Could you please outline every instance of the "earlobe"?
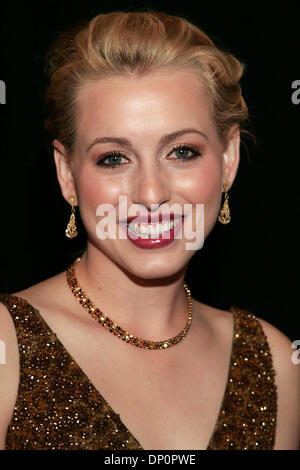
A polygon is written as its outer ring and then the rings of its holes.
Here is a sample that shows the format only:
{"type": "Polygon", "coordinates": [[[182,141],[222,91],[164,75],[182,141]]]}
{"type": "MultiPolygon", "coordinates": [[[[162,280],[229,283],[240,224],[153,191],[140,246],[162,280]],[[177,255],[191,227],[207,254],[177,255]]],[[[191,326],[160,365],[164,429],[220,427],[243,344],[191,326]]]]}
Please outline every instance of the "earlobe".
{"type": "Polygon", "coordinates": [[[53,143],[54,153],[54,158],[58,180],[61,188],[62,194],[66,201],[69,203],[72,194],[75,198],[75,206],[77,203],[77,198],[73,176],[70,163],[64,146],[58,141],[54,139],[53,143]]]}

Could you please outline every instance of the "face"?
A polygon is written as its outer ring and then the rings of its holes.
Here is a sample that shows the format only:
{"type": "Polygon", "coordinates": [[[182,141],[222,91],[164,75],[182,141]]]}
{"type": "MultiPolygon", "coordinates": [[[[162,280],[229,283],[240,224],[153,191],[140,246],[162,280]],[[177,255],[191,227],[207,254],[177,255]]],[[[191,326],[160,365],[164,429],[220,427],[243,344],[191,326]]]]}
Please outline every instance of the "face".
{"type": "Polygon", "coordinates": [[[143,279],[159,278],[171,276],[185,267],[196,250],[185,248],[192,240],[185,236],[185,225],[196,231],[196,204],[204,204],[204,238],[208,235],[215,223],[220,207],[223,181],[228,180],[231,185],[237,170],[239,155],[239,131],[237,127],[231,128],[226,145],[220,140],[211,114],[207,93],[197,77],[191,73],[179,71],[168,74],[151,74],[140,77],[134,75],[104,79],[86,84],[79,94],[76,120],[77,132],[73,155],[68,163],[66,149],[57,141],[53,141],[58,178],[66,201],[74,193],[88,236],[88,248],[92,247],[108,261],[143,279]],[[166,208],[176,207],[175,214],[186,214],[185,220],[178,225],[183,235],[165,244],[158,244],[153,248],[146,248],[131,241],[122,222],[124,217],[120,216],[120,196],[126,196],[126,219],[130,207],[142,210],[131,215],[167,213],[166,208]],[[116,216],[116,237],[101,239],[97,236],[96,227],[103,218],[108,216],[108,212],[97,215],[97,207],[102,204],[109,204],[116,216]],[[118,235],[119,228],[127,236],[123,239],[118,235]]]}

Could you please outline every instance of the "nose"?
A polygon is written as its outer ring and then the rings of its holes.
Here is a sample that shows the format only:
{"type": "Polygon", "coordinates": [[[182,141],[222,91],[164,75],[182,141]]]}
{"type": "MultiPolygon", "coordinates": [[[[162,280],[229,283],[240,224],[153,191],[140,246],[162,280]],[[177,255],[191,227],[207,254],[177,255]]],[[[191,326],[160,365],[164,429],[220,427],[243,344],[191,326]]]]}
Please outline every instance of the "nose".
{"type": "Polygon", "coordinates": [[[155,210],[154,206],[158,208],[161,204],[169,202],[170,201],[171,195],[170,179],[159,165],[151,163],[153,164],[146,164],[141,167],[138,175],[132,197],[135,204],[143,204],[150,212],[152,207],[152,211],[155,210]]]}

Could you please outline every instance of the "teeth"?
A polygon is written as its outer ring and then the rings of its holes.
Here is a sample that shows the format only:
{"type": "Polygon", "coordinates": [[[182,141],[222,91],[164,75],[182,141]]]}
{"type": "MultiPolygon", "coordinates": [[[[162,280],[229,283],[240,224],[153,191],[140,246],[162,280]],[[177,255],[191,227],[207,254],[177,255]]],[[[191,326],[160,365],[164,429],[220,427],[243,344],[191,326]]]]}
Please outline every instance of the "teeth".
{"type": "Polygon", "coordinates": [[[172,220],[169,224],[168,222],[162,223],[151,224],[143,223],[131,222],[128,226],[128,230],[136,235],[138,235],[142,238],[148,238],[152,237],[154,238],[164,233],[168,232],[181,222],[181,218],[177,218],[176,220],[172,220]]]}

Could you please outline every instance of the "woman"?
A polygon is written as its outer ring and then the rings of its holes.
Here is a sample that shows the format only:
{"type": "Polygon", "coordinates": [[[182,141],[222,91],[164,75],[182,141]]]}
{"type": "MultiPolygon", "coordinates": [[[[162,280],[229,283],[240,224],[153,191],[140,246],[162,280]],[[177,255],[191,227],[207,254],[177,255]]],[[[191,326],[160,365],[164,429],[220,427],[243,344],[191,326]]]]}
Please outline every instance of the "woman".
{"type": "Polygon", "coordinates": [[[159,13],[114,13],[97,16],[87,24],[59,38],[50,58],[49,116],[46,124],[53,136],[54,158],[62,194],[72,207],[66,235],[71,238],[76,236],[76,206],[79,210],[88,238],[86,252],[68,270],[20,292],[1,296],[1,338],[6,344],[7,364],[1,368],[1,446],[9,449],[297,449],[300,438],[299,416],[300,370],[291,362],[291,342],[270,324],[242,310],[222,311],[204,304],[192,298],[183,280],[189,261],[218,219],[224,224],[230,221],[228,192],[235,178],[239,162],[240,129],[247,116],[247,108],[240,91],[241,64],[230,54],[220,51],[204,33],[183,19],[159,13]],[[191,248],[191,234],[201,235],[191,248]]]}

